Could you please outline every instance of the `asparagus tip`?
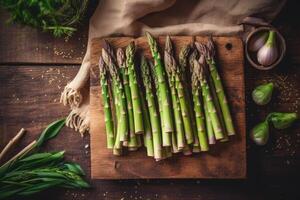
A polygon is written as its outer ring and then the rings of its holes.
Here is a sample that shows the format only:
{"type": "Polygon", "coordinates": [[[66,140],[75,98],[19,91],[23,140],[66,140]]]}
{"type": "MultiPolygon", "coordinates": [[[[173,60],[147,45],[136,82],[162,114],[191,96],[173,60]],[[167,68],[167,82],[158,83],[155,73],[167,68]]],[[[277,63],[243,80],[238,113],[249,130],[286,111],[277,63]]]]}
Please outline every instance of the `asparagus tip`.
{"type": "Polygon", "coordinates": [[[213,36],[210,36],[206,45],[207,49],[206,47],[207,51],[207,59],[213,59],[215,55],[215,48],[214,43],[212,37],[213,36]]]}
{"type": "Polygon", "coordinates": [[[125,60],[125,56],[124,52],[122,48],[118,48],[117,51],[117,60],[119,67],[124,67],[125,60]]]}
{"type": "Polygon", "coordinates": [[[148,41],[151,51],[152,55],[153,54],[158,51],[158,49],[156,41],[152,35],[148,32],[146,32],[146,34],[148,41]]]}
{"type": "Polygon", "coordinates": [[[133,41],[131,42],[130,43],[126,48],[126,55],[127,57],[131,57],[134,53],[135,49],[135,45],[133,41]]]}
{"type": "Polygon", "coordinates": [[[167,36],[166,38],[165,47],[165,51],[171,55],[172,55],[173,52],[172,43],[170,36],[167,36]]]}
{"type": "Polygon", "coordinates": [[[201,43],[197,42],[194,43],[196,48],[199,52],[201,54],[206,55],[207,54],[207,50],[205,45],[201,43]]]}

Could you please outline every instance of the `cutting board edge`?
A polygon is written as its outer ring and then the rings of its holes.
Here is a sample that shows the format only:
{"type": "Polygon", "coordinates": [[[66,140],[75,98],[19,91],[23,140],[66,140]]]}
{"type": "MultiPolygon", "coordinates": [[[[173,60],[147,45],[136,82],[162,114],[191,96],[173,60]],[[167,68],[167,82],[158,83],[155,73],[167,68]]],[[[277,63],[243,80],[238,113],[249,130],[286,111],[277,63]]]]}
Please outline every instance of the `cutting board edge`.
{"type": "MultiPolygon", "coordinates": [[[[93,173],[93,170],[91,170],[91,175],[92,179],[105,180],[116,180],[120,179],[124,180],[129,179],[145,179],[143,178],[150,179],[158,179],[156,178],[163,179],[188,179],[186,178],[193,179],[200,179],[198,178],[205,179],[243,179],[247,178],[247,165],[245,164],[241,174],[238,176],[230,176],[232,177],[225,176],[213,177],[215,176],[197,177],[162,177],[164,178],[158,177],[128,177],[112,177],[100,176],[96,174],[98,173],[93,173]]],[[[242,63],[243,77],[243,97],[242,97],[244,101],[243,105],[244,115],[244,122],[246,118],[245,113],[245,86],[244,67],[244,62],[242,63]]],[[[103,39],[100,38],[94,38],[93,40],[92,38],[92,43],[97,43],[103,39]]],[[[238,36],[234,36],[232,37],[229,38],[239,39],[242,44],[242,41],[240,37],[238,36]]],[[[246,150],[244,153],[245,163],[246,163],[247,157],[246,150]]],[[[244,125],[243,131],[245,135],[246,133],[246,128],[244,125]]],[[[245,139],[241,142],[244,142],[244,146],[246,146],[246,141],[245,139]]],[[[95,61],[94,63],[92,62],[93,65],[97,65],[97,63],[95,61]]],[[[223,37],[221,38],[226,38],[228,37],[221,36],[217,38],[223,37]]],[[[243,123],[246,125],[246,122],[243,123]]],[[[92,137],[91,135],[91,139],[92,141],[92,137]]],[[[242,56],[244,56],[243,53],[242,56]]],[[[114,38],[116,37],[111,37],[114,38]]],[[[93,87],[92,85],[91,88],[93,87]]],[[[92,160],[92,155],[91,158],[92,160]]]]}

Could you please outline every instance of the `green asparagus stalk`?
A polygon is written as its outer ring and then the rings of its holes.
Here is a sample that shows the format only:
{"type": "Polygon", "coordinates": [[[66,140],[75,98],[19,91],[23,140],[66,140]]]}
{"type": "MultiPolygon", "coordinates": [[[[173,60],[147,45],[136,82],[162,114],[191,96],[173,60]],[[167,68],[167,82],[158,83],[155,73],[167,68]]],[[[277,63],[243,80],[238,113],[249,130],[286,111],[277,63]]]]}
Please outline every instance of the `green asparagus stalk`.
{"type": "Polygon", "coordinates": [[[169,36],[166,39],[165,55],[165,66],[170,72],[169,79],[170,75],[174,81],[175,86],[177,94],[179,101],[179,105],[181,110],[181,114],[184,128],[185,136],[188,144],[190,144],[194,142],[194,135],[196,135],[196,132],[194,133],[192,125],[191,117],[191,113],[188,104],[189,106],[189,100],[187,96],[188,96],[184,91],[184,86],[182,74],[180,67],[177,63],[174,57],[174,52],[171,39],[169,36]]]}
{"type": "Polygon", "coordinates": [[[226,130],[225,119],[224,121],[220,105],[218,99],[215,87],[214,88],[214,84],[212,79],[209,75],[208,77],[209,87],[212,88],[211,91],[213,101],[216,108],[216,111],[219,117],[219,118],[221,125],[224,138],[219,141],[221,142],[225,142],[229,141],[229,138],[226,130]]]}
{"type": "MultiPolygon", "coordinates": [[[[153,82],[156,90],[156,93],[158,105],[162,105],[161,104],[161,98],[160,98],[158,90],[159,86],[158,79],[155,72],[155,68],[153,63],[151,62],[149,62],[150,66],[151,66],[150,68],[151,74],[153,78],[153,82]]],[[[163,146],[162,144],[162,158],[160,159],[156,159],[156,161],[159,161],[167,158],[172,156],[172,152],[171,148],[173,147],[169,146],[163,146]]],[[[160,107],[158,106],[158,110],[160,118],[161,129],[163,130],[164,126],[164,123],[162,115],[162,107],[160,107]]],[[[168,138],[171,142],[171,139],[172,141],[171,134],[167,134],[168,138]]]]}
{"type": "Polygon", "coordinates": [[[211,120],[208,110],[206,102],[204,100],[203,104],[204,104],[203,108],[204,106],[205,119],[207,134],[208,139],[208,143],[211,145],[216,144],[216,141],[213,129],[211,120]]]}
{"type": "MultiPolygon", "coordinates": [[[[135,134],[134,125],[134,120],[132,103],[130,87],[129,84],[128,69],[125,62],[125,54],[123,50],[124,49],[118,48],[117,51],[117,62],[120,69],[123,82],[124,89],[126,98],[128,115],[129,125],[129,137],[127,146],[132,148],[137,147],[137,139],[135,134]]],[[[124,144],[123,142],[123,146],[125,146],[124,144]]]]}
{"type": "MultiPolygon", "coordinates": [[[[153,84],[155,89],[155,93],[157,98],[157,106],[160,120],[161,128],[161,134],[163,139],[163,135],[164,136],[169,138],[166,138],[171,141],[171,134],[166,134],[165,136],[163,132],[164,128],[164,123],[162,115],[162,106],[158,106],[161,105],[162,105],[161,100],[159,93],[159,86],[158,79],[156,75],[154,64],[153,62],[149,61],[150,68],[151,74],[152,79],[153,77],[153,84]]],[[[164,154],[164,149],[165,147],[162,148],[162,153],[164,154]]],[[[162,141],[162,147],[163,145],[163,140],[162,141]]],[[[165,155],[163,155],[163,159],[164,157],[165,155]]],[[[157,162],[159,160],[158,158],[157,162]]]]}
{"type": "Polygon", "coordinates": [[[155,98],[155,89],[152,84],[151,77],[151,72],[148,64],[146,59],[142,56],[141,67],[141,73],[144,86],[148,110],[149,110],[149,114],[152,132],[153,140],[154,157],[157,161],[157,159],[162,159],[162,140],[160,120],[155,98]]]}
{"type": "Polygon", "coordinates": [[[215,136],[216,139],[219,140],[224,138],[221,125],[215,106],[213,102],[212,97],[210,90],[210,88],[208,84],[204,66],[205,64],[200,60],[204,60],[204,56],[202,55],[200,55],[200,57],[199,61],[195,60],[194,61],[194,69],[198,75],[200,82],[202,91],[203,101],[205,101],[207,106],[208,111],[211,121],[215,136]],[[201,65],[200,63],[201,61],[201,65]]]}
{"type": "Polygon", "coordinates": [[[144,129],[145,129],[143,137],[144,139],[144,144],[147,150],[147,155],[153,157],[154,157],[154,153],[153,140],[151,127],[149,114],[144,97],[142,97],[141,102],[142,100],[143,113],[144,125],[144,129]]]}
{"type": "Polygon", "coordinates": [[[107,144],[107,148],[112,149],[114,145],[114,126],[113,121],[112,110],[110,104],[110,99],[108,81],[107,67],[105,64],[102,57],[100,57],[99,62],[100,80],[101,90],[103,100],[104,108],[105,124],[106,128],[107,144]]]}
{"type": "MultiPolygon", "coordinates": [[[[196,117],[196,113],[191,108],[192,116],[191,114],[193,121],[194,138],[195,142],[194,140],[192,151],[195,153],[200,152],[200,147],[198,133],[196,122],[197,122],[196,117]]],[[[197,58],[198,56],[198,52],[195,50],[193,50],[189,58],[189,60],[190,68],[188,72],[189,72],[189,76],[192,77],[193,68],[193,60],[197,58]]],[[[195,99],[193,97],[194,93],[190,98],[191,99],[195,99]]],[[[192,85],[191,81],[189,81],[189,85],[192,85]]],[[[191,100],[191,104],[194,103],[193,100],[191,100]]],[[[193,88],[191,87],[189,86],[189,88],[193,88]]],[[[194,104],[193,107],[194,109],[194,104]]]]}
{"type": "MultiPolygon", "coordinates": [[[[219,102],[216,90],[215,85],[212,79],[212,76],[207,76],[208,84],[210,88],[212,99],[214,103],[216,110],[217,114],[218,114],[221,125],[224,138],[219,141],[223,142],[227,142],[229,140],[228,135],[226,129],[225,120],[223,117],[222,111],[221,109],[220,102],[219,102]]],[[[202,54],[206,52],[205,50],[206,46],[200,43],[196,42],[195,43],[196,48],[200,51],[199,52],[202,54]]],[[[204,59],[201,60],[204,62],[206,62],[206,60],[204,59]]]]}
{"type": "Polygon", "coordinates": [[[170,103],[170,93],[166,79],[165,70],[162,63],[160,54],[158,50],[158,46],[156,41],[155,40],[150,34],[151,33],[146,33],[151,51],[154,61],[154,70],[158,80],[158,91],[159,97],[161,100],[159,106],[162,112],[161,118],[164,123],[162,135],[163,146],[170,146],[171,144],[170,137],[170,133],[174,132],[174,127],[172,117],[172,106],[170,103]]]}
{"type": "MultiPolygon", "coordinates": [[[[114,134],[115,139],[116,139],[118,123],[119,115],[119,104],[117,96],[117,88],[112,82],[111,78],[109,74],[110,73],[109,70],[108,66],[106,64],[108,74],[110,78],[109,81],[109,89],[112,95],[112,104],[111,104],[113,116],[114,126],[114,134]]],[[[106,50],[111,57],[114,62],[116,60],[114,50],[113,48],[107,40],[104,40],[103,43],[103,48],[106,49],[106,50]]]]}
{"type": "Polygon", "coordinates": [[[203,151],[208,151],[209,149],[209,145],[208,145],[206,129],[205,124],[205,116],[203,110],[203,106],[201,100],[201,86],[199,78],[199,74],[194,66],[193,60],[194,61],[197,57],[197,53],[192,53],[189,59],[190,60],[191,70],[191,82],[192,94],[194,110],[194,114],[196,123],[197,133],[200,145],[200,150],[203,151]]]}
{"type": "Polygon", "coordinates": [[[106,40],[103,40],[103,47],[107,52],[110,56],[113,62],[116,62],[116,58],[114,50],[110,43],[106,40]]]}
{"type": "Polygon", "coordinates": [[[114,138],[115,136],[115,142],[113,150],[113,154],[116,155],[121,155],[121,149],[122,143],[120,140],[120,109],[119,94],[117,85],[112,82],[114,81],[111,81],[112,92],[113,100],[113,104],[115,112],[115,114],[114,118],[115,124],[114,129],[115,127],[115,133],[114,138]],[[118,148],[115,148],[116,147],[118,148]]]}
{"type": "MultiPolygon", "coordinates": [[[[177,139],[181,139],[177,142],[182,149],[185,145],[184,136],[185,138],[185,132],[183,118],[183,116],[187,117],[187,113],[185,112],[182,116],[182,111],[180,105],[178,94],[176,88],[176,68],[177,68],[175,60],[173,56],[172,57],[173,52],[170,37],[167,37],[165,47],[164,58],[164,62],[166,70],[168,76],[168,80],[171,92],[171,100],[172,102],[174,115],[175,125],[176,132],[173,134],[172,132],[173,151],[175,152],[174,146],[178,146],[174,136],[177,135],[177,139]]],[[[193,141],[193,136],[190,128],[190,130],[186,134],[188,134],[189,138],[188,142],[192,143],[193,141]]]]}
{"type": "Polygon", "coordinates": [[[189,75],[191,74],[189,69],[188,68],[188,57],[191,52],[192,52],[192,48],[191,45],[186,45],[180,50],[179,55],[179,63],[182,79],[183,80],[184,80],[186,84],[185,86],[188,86],[190,81],[189,75]]]}
{"type": "Polygon", "coordinates": [[[126,64],[128,68],[129,84],[131,92],[132,103],[133,107],[133,111],[135,131],[136,134],[142,134],[144,131],[143,119],[142,106],[141,100],[139,92],[139,88],[137,80],[134,61],[135,47],[134,42],[132,42],[127,46],[126,51],[126,64]]]}
{"type": "Polygon", "coordinates": [[[119,75],[117,67],[110,54],[103,48],[102,51],[102,56],[105,63],[108,67],[109,69],[110,75],[112,78],[112,82],[115,92],[115,96],[118,100],[119,117],[116,138],[114,148],[119,149],[121,148],[122,144],[120,144],[124,141],[127,141],[128,133],[128,119],[127,106],[124,88],[123,87],[122,81],[119,75]]]}
{"type": "Polygon", "coordinates": [[[214,44],[212,38],[209,38],[206,48],[202,48],[200,49],[205,57],[207,64],[208,62],[210,74],[213,80],[217,95],[220,105],[225,123],[226,129],[228,135],[235,135],[235,131],[228,103],[226,97],[225,93],[221,79],[217,70],[215,59],[215,53],[216,53],[214,44]]]}
{"type": "MultiPolygon", "coordinates": [[[[149,112],[146,104],[145,93],[143,92],[144,90],[144,88],[140,87],[140,96],[141,100],[143,117],[144,131],[143,138],[144,142],[144,146],[145,146],[147,151],[147,155],[153,157],[154,155],[152,131],[151,126],[149,112]]],[[[139,84],[140,86],[142,85],[140,84],[139,84]]]]}

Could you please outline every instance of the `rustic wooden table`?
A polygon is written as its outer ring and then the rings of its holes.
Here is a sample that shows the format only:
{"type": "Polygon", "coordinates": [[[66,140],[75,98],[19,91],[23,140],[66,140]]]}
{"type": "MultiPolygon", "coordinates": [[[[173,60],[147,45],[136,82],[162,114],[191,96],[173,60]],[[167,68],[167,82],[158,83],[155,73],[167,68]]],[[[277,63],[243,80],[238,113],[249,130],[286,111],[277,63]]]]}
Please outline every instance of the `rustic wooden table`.
{"type": "MultiPolygon", "coordinates": [[[[19,148],[33,140],[48,123],[60,117],[66,116],[69,110],[59,103],[60,93],[67,82],[71,80],[78,70],[86,48],[87,32],[87,26],[83,27],[75,36],[68,40],[56,39],[49,35],[29,28],[16,25],[5,25],[8,14],[0,10],[0,148],[23,126],[29,131],[19,148]]],[[[257,147],[248,140],[247,150],[248,162],[248,180],[152,180],[139,181],[135,180],[121,181],[91,181],[93,188],[85,191],[61,190],[53,190],[45,192],[28,199],[83,199],[102,199],[113,200],[142,199],[146,200],[165,199],[175,200],[184,199],[279,199],[300,199],[299,189],[300,145],[300,123],[285,131],[271,131],[271,141],[265,147],[257,147]]],[[[300,27],[298,6],[296,1],[289,1],[284,9],[274,23],[277,28],[282,32],[286,39],[288,52],[284,60],[277,69],[266,72],[258,71],[246,64],[246,73],[247,121],[247,131],[271,111],[295,111],[299,113],[300,99],[300,27]],[[271,104],[264,107],[255,106],[249,97],[252,90],[255,86],[266,81],[273,81],[277,89],[271,104]]],[[[90,172],[90,155],[89,148],[84,147],[89,143],[89,136],[82,138],[69,128],[64,128],[58,137],[47,144],[45,150],[67,150],[67,159],[75,161],[81,164],[89,176],[90,172]]]]}

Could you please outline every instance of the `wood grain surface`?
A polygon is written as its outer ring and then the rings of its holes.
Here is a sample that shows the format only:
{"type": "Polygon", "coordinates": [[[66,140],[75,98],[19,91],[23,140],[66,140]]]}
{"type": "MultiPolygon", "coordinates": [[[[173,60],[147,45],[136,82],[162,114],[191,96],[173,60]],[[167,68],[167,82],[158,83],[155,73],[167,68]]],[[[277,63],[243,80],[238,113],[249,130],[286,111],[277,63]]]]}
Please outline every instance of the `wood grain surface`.
{"type": "MultiPolygon", "coordinates": [[[[14,198],[14,200],[75,200],[136,200],[140,199],[149,200],[250,200],[263,200],[267,199],[278,200],[300,200],[299,185],[300,145],[300,123],[296,123],[289,129],[281,131],[271,129],[271,137],[269,143],[263,147],[256,146],[247,138],[247,180],[200,180],[196,179],[148,180],[90,180],[90,150],[84,146],[90,141],[89,135],[82,139],[72,129],[64,128],[59,136],[47,144],[45,148],[52,151],[66,149],[67,161],[76,161],[83,167],[92,186],[90,190],[76,190],[54,189],[46,191],[36,195],[22,198],[14,198]]],[[[63,70],[64,76],[59,78],[62,86],[73,78],[79,68],[79,64],[74,66],[69,64],[79,62],[73,58],[63,61],[68,65],[60,64],[63,62],[44,51],[37,54],[33,51],[37,45],[46,44],[61,46],[60,50],[69,52],[70,48],[80,48],[84,40],[79,39],[83,33],[87,33],[87,26],[70,41],[70,46],[66,45],[63,39],[54,39],[46,34],[17,25],[6,25],[7,14],[1,10],[0,15],[0,101],[0,148],[10,140],[22,126],[30,130],[15,151],[23,147],[35,138],[46,125],[58,117],[66,116],[70,110],[53,100],[58,98],[62,89],[57,88],[56,84],[50,84],[45,80],[32,79],[50,68],[56,69],[48,73],[48,77],[57,76],[57,69],[63,70]],[[26,100],[34,97],[40,100],[26,104],[26,100]],[[6,47],[10,49],[10,53],[5,52],[6,47]],[[13,97],[13,93],[19,93],[17,97],[13,97]],[[3,46],[4,42],[9,46],[3,46]],[[20,44],[23,48],[17,48],[20,44]],[[21,49],[27,49],[26,53],[21,49]],[[50,63],[47,65],[38,63],[50,63]]],[[[287,53],[283,62],[274,70],[263,72],[254,69],[246,61],[245,66],[246,105],[247,134],[256,123],[262,120],[271,111],[293,111],[299,113],[300,103],[300,40],[299,1],[287,1],[286,6],[272,24],[284,35],[287,43],[287,53]],[[269,105],[260,108],[252,102],[250,95],[254,87],[268,81],[274,81],[276,85],[276,91],[269,105]]]]}
{"type": "Polygon", "coordinates": [[[0,36],[0,63],[30,63],[28,64],[36,63],[44,64],[46,63],[79,64],[81,63],[85,53],[87,41],[87,23],[85,27],[81,27],[80,29],[73,37],[69,38],[64,37],[60,38],[56,38],[49,33],[42,32],[27,26],[18,25],[7,23],[7,19],[9,14],[1,9],[0,22],[0,36]],[[13,42],[7,38],[13,38],[14,42],[13,42]]]}
{"type": "MultiPolygon", "coordinates": [[[[219,70],[224,82],[232,112],[237,133],[237,136],[231,137],[229,143],[219,143],[213,146],[209,152],[191,156],[175,155],[171,158],[157,163],[153,158],[146,156],[145,151],[141,150],[135,152],[131,152],[127,155],[121,156],[114,156],[111,150],[106,148],[105,124],[104,120],[103,109],[101,103],[101,92],[99,84],[99,71],[97,63],[101,50],[102,41],[98,39],[92,40],[92,61],[90,95],[90,107],[91,122],[90,126],[91,142],[91,177],[95,179],[131,179],[178,178],[246,178],[246,158],[245,109],[244,86],[244,76],[243,45],[241,40],[236,37],[214,37],[216,43],[219,70]]],[[[172,38],[177,54],[183,45],[191,43],[194,40],[203,42],[208,38],[202,37],[176,36],[172,38]]],[[[150,52],[146,37],[141,37],[134,40],[136,44],[138,53],[143,53],[146,57],[151,58],[150,52]]],[[[120,47],[126,47],[133,38],[106,38],[115,48],[120,47]]],[[[158,41],[161,47],[164,47],[165,37],[159,37],[158,41]]]]}

